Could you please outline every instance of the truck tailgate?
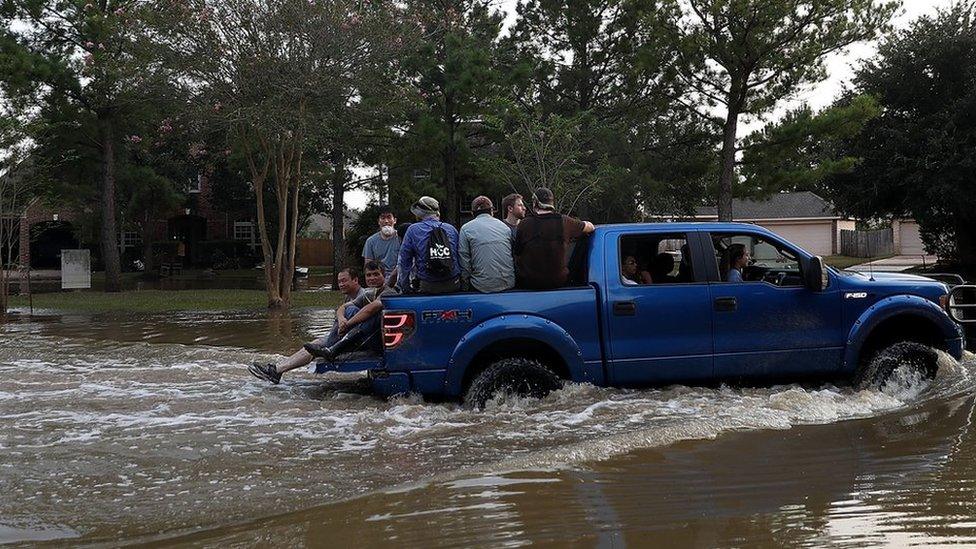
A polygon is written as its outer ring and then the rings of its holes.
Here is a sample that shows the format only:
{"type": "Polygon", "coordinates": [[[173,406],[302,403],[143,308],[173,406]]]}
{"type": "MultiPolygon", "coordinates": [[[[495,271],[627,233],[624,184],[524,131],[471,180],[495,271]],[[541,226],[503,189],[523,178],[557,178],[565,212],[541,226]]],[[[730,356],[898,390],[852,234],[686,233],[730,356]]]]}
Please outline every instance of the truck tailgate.
{"type": "Polygon", "coordinates": [[[328,372],[352,372],[373,370],[381,368],[383,364],[383,360],[382,356],[372,353],[365,353],[359,352],[342,355],[334,362],[319,360],[309,365],[309,371],[313,373],[320,374],[328,372]]]}

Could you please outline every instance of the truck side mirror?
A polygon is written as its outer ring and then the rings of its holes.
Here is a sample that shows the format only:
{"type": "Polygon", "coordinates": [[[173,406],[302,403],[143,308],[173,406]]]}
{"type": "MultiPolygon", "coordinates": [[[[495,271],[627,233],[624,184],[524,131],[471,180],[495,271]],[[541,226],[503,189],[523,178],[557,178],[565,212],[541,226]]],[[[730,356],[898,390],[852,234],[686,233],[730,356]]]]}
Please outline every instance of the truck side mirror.
{"type": "Polygon", "coordinates": [[[809,289],[816,292],[823,291],[827,287],[829,282],[828,273],[822,257],[818,256],[814,256],[807,263],[804,275],[805,286],[809,289]]]}

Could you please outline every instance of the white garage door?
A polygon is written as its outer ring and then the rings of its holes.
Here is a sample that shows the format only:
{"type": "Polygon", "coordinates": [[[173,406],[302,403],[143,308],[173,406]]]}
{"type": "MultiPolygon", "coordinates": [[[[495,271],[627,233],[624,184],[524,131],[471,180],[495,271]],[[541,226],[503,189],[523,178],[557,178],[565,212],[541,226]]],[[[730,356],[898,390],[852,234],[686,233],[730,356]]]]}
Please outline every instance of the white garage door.
{"type": "Polygon", "coordinates": [[[925,255],[924,246],[921,239],[918,224],[913,222],[902,222],[900,225],[900,235],[901,249],[900,253],[903,255],[925,255]]]}
{"type": "Polygon", "coordinates": [[[832,254],[832,223],[828,221],[823,223],[807,224],[769,224],[763,226],[814,255],[828,256],[832,254]]]}

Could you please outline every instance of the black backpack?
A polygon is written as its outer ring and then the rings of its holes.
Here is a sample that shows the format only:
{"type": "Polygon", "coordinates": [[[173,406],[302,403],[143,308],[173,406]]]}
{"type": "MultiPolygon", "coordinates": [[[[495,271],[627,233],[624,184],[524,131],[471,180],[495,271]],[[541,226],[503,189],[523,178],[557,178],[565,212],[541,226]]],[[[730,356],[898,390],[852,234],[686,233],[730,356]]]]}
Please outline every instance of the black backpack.
{"type": "Polygon", "coordinates": [[[427,272],[431,277],[441,279],[450,277],[453,273],[454,267],[454,253],[451,248],[450,241],[441,223],[430,232],[427,245],[426,260],[427,258],[427,272]]]}

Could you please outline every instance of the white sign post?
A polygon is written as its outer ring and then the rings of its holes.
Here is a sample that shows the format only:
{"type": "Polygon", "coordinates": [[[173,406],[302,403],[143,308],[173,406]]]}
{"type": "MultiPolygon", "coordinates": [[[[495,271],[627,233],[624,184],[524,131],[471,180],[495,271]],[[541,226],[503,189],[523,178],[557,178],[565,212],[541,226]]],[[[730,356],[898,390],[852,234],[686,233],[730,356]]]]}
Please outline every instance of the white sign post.
{"type": "Polygon", "coordinates": [[[62,289],[84,289],[91,288],[91,251],[86,249],[72,250],[61,250],[61,259],[62,289]]]}

